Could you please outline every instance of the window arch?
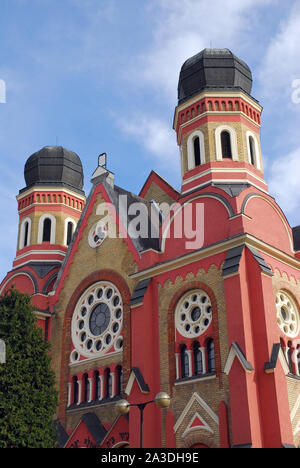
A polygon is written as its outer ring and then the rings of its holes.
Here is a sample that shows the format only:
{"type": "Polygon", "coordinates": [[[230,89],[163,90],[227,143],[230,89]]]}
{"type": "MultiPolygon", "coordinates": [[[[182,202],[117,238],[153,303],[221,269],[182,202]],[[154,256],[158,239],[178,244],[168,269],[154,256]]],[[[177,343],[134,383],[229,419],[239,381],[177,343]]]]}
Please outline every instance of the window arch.
{"type": "Polygon", "coordinates": [[[32,223],[30,218],[27,218],[23,220],[21,225],[20,232],[19,248],[21,249],[30,245],[31,237],[31,225],[32,223]]]}
{"type": "Polygon", "coordinates": [[[89,377],[88,374],[84,374],[83,379],[84,392],[83,395],[83,402],[86,403],[89,401],[90,385],[89,377]]]}
{"type": "Polygon", "coordinates": [[[198,166],[205,163],[205,154],[204,137],[203,133],[199,130],[197,130],[190,135],[187,142],[187,146],[188,170],[191,170],[198,166]]]}
{"type": "Polygon", "coordinates": [[[202,375],[203,373],[203,358],[200,344],[199,342],[195,342],[193,346],[194,366],[194,374],[197,375],[202,375]]]}
{"type": "Polygon", "coordinates": [[[111,398],[112,394],[112,378],[110,369],[109,368],[105,370],[105,398],[111,398]]]}
{"type": "Polygon", "coordinates": [[[50,242],[51,238],[51,219],[47,218],[45,218],[43,224],[43,234],[42,241],[45,242],[50,242]]]}
{"type": "Polygon", "coordinates": [[[216,129],[215,133],[216,151],[216,158],[219,162],[224,159],[231,159],[235,161],[239,160],[238,154],[237,139],[235,130],[229,126],[221,126],[216,129]]]}
{"type": "Polygon", "coordinates": [[[261,168],[259,154],[259,147],[258,142],[256,137],[252,132],[248,131],[246,135],[247,140],[248,160],[250,164],[255,166],[256,168],[260,170],[261,168]]]}
{"type": "Polygon", "coordinates": [[[56,223],[56,219],[53,215],[49,214],[42,215],[39,221],[38,234],[38,244],[42,244],[44,242],[50,242],[51,244],[55,244],[56,223]]]}
{"type": "Polygon", "coordinates": [[[231,139],[230,135],[228,131],[223,131],[221,134],[221,140],[222,154],[222,158],[225,159],[232,159],[232,152],[231,139]]]}
{"type": "Polygon", "coordinates": [[[181,378],[186,378],[190,376],[189,361],[189,359],[186,345],[182,345],[180,349],[181,367],[181,378]]]}
{"type": "Polygon", "coordinates": [[[70,245],[76,228],[76,224],[74,220],[70,218],[67,218],[65,221],[64,241],[64,243],[67,247],[68,246],[70,245]]]}
{"type": "Polygon", "coordinates": [[[117,383],[116,387],[117,395],[121,395],[122,393],[123,375],[123,371],[121,366],[117,366],[116,371],[117,383]]]}
{"type": "Polygon", "coordinates": [[[79,400],[79,384],[77,376],[74,376],[73,379],[73,404],[78,404],[79,400]]]}
{"type": "Polygon", "coordinates": [[[207,353],[207,367],[208,373],[214,373],[216,372],[215,357],[215,350],[214,341],[213,339],[209,339],[207,342],[207,347],[206,345],[207,353]]]}

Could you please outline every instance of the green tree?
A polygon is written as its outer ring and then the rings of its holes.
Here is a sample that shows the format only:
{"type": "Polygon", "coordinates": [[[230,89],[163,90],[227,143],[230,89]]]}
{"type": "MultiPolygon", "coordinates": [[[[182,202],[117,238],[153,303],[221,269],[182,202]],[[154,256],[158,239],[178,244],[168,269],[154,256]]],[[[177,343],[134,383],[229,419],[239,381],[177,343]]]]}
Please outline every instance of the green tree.
{"type": "Polygon", "coordinates": [[[30,296],[22,294],[13,288],[0,298],[0,338],[6,342],[6,364],[0,364],[0,448],[52,448],[55,444],[55,435],[53,425],[53,416],[56,410],[58,398],[55,386],[55,377],[51,367],[49,344],[44,341],[42,331],[37,327],[35,315],[32,308],[30,296]]]}

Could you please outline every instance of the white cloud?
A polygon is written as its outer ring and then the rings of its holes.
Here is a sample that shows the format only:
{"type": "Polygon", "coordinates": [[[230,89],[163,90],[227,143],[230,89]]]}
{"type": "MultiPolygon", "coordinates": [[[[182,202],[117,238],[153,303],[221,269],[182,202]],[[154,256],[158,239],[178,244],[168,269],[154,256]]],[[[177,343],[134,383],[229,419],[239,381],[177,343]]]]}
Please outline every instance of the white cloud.
{"type": "Polygon", "coordinates": [[[269,167],[269,185],[270,193],[275,196],[276,200],[280,206],[287,215],[293,215],[298,211],[300,204],[300,188],[299,184],[300,162],[300,147],[290,153],[279,158],[269,167]]]}
{"type": "Polygon", "coordinates": [[[264,98],[268,97],[277,100],[288,97],[289,99],[288,104],[292,103],[292,95],[294,91],[292,86],[295,79],[300,79],[300,65],[299,54],[300,32],[300,6],[298,2],[291,9],[287,18],[281,22],[279,32],[272,38],[262,63],[259,78],[262,84],[264,98]]]}
{"type": "Polygon", "coordinates": [[[141,67],[141,72],[138,77],[147,85],[153,86],[161,91],[168,98],[174,102],[180,68],[184,61],[206,47],[227,48],[242,48],[243,42],[248,43],[249,33],[253,24],[251,17],[257,13],[257,9],[269,4],[272,0],[232,0],[226,3],[225,9],[223,0],[216,0],[212,2],[201,0],[155,0],[151,8],[156,10],[156,26],[153,36],[153,48],[140,57],[141,67]]]}
{"type": "Polygon", "coordinates": [[[136,116],[136,117],[133,119],[126,119],[120,118],[117,120],[117,124],[121,131],[140,145],[154,156],[156,161],[160,167],[169,169],[178,172],[179,168],[179,164],[174,164],[179,161],[179,150],[176,143],[176,137],[175,132],[171,129],[170,125],[163,120],[145,116],[145,115],[136,116]],[[176,156],[178,157],[176,161],[176,156]]]}

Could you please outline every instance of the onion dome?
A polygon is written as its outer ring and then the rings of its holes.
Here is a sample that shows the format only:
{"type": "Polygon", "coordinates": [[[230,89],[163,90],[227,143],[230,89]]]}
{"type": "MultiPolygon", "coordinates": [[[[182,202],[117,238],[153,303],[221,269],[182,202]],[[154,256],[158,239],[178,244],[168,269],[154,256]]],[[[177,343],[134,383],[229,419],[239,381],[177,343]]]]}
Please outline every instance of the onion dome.
{"type": "Polygon", "coordinates": [[[245,62],[238,58],[228,49],[206,49],[187,60],[182,66],[179,79],[178,90],[178,96],[179,104],[199,93],[203,91],[242,91],[250,95],[252,87],[252,74],[250,69],[245,62]]]}
{"type": "Polygon", "coordinates": [[[84,179],[82,164],[79,156],[75,153],[60,146],[47,146],[30,156],[25,165],[24,175],[27,188],[36,185],[62,185],[78,191],[82,191],[84,179]]]}

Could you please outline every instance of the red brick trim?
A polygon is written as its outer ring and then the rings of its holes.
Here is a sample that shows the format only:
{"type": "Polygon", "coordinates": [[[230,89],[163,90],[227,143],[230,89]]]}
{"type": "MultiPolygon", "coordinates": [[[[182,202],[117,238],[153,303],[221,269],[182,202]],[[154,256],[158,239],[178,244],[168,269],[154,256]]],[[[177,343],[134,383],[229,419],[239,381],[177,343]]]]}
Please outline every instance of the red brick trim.
{"type": "Polygon", "coordinates": [[[170,381],[170,393],[172,393],[172,384],[176,379],[175,342],[175,338],[174,315],[177,304],[181,297],[190,290],[201,289],[205,291],[210,297],[212,308],[212,317],[213,333],[209,336],[214,340],[215,348],[216,374],[219,378],[221,372],[220,339],[219,338],[219,327],[218,310],[216,298],[212,290],[205,284],[201,282],[194,281],[180,288],[174,295],[170,303],[168,314],[168,349],[170,381]]]}
{"type": "Polygon", "coordinates": [[[130,356],[131,341],[130,329],[131,331],[130,316],[130,300],[131,294],[125,279],[117,273],[111,270],[99,270],[92,273],[81,282],[72,295],[69,301],[65,314],[62,332],[62,353],[60,386],[60,404],[58,414],[60,420],[64,423],[66,418],[67,398],[67,384],[69,380],[69,357],[72,343],[71,332],[71,325],[73,313],[80,296],[93,284],[100,281],[109,281],[115,285],[119,290],[121,294],[123,302],[123,316],[124,314],[123,331],[124,344],[123,353],[123,362],[122,364],[124,376],[124,383],[128,380],[131,367],[130,356]]]}

